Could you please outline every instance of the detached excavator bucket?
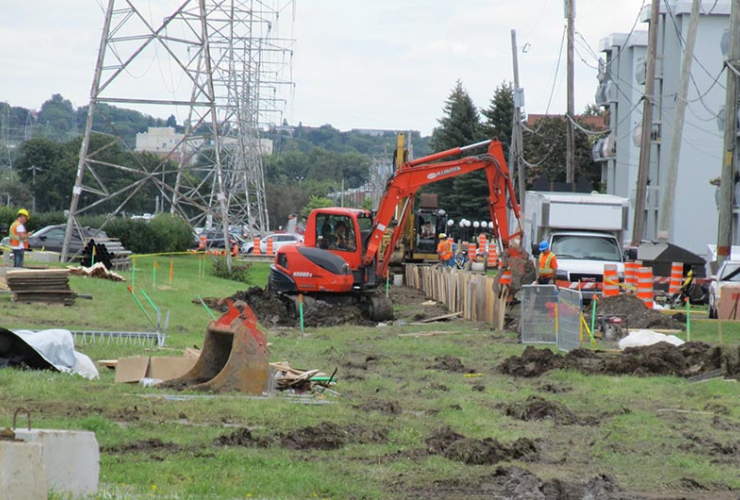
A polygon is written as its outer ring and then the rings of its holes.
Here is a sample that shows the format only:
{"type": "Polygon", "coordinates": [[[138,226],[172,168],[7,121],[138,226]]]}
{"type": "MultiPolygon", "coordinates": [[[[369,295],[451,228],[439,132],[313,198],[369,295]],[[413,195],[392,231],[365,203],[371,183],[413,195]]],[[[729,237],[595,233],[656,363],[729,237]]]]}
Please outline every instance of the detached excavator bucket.
{"type": "Polygon", "coordinates": [[[260,394],[268,390],[270,374],[266,336],[257,327],[257,318],[249,306],[240,300],[233,304],[231,300],[225,300],[229,310],[219,318],[209,323],[200,357],[193,368],[181,378],[166,382],[166,386],[185,389],[206,390],[217,392],[237,391],[253,394],[260,394]]]}

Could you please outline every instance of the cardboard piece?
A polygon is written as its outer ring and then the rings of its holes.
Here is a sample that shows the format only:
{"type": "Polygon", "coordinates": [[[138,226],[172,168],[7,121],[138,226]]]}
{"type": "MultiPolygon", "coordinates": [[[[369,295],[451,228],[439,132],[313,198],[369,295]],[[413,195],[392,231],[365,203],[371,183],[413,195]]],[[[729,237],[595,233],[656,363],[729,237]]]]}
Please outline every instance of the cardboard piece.
{"type": "Polygon", "coordinates": [[[720,298],[717,309],[719,319],[728,320],[740,320],[740,285],[733,283],[722,283],[720,298]]]}
{"type": "Polygon", "coordinates": [[[197,358],[183,357],[153,357],[139,356],[119,359],[116,365],[115,383],[136,383],[143,378],[151,378],[161,380],[169,380],[181,377],[187,373],[197,362],[197,358]]]}

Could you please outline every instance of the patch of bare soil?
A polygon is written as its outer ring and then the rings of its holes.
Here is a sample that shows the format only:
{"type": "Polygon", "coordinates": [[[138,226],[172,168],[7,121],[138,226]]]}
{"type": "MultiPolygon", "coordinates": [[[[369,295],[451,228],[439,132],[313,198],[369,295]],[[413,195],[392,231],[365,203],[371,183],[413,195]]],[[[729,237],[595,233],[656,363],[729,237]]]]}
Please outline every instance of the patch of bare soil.
{"type": "Polygon", "coordinates": [[[433,482],[429,488],[416,493],[413,498],[441,499],[446,498],[463,498],[467,499],[502,498],[510,500],[647,500],[643,497],[631,495],[622,491],[613,478],[607,475],[598,475],[587,481],[580,483],[570,483],[555,479],[546,481],[523,469],[513,466],[500,466],[490,475],[483,476],[475,483],[454,479],[433,482]]]}
{"type": "MultiPolygon", "coordinates": [[[[603,298],[597,301],[596,312],[597,315],[626,315],[627,319],[627,325],[629,329],[672,329],[685,330],[685,315],[678,313],[673,316],[668,316],[656,310],[646,308],[641,300],[634,295],[625,294],[621,294],[617,296],[603,298]]],[[[590,315],[591,309],[588,305],[588,312],[590,315]]]]}
{"type": "Polygon", "coordinates": [[[245,428],[239,429],[232,433],[220,436],[213,443],[217,445],[224,446],[267,447],[276,446],[293,450],[308,450],[312,449],[327,450],[339,449],[349,443],[369,444],[386,442],[388,433],[387,429],[375,430],[368,429],[361,426],[352,424],[345,426],[339,426],[330,422],[322,422],[316,426],[303,428],[285,433],[281,433],[260,437],[253,436],[250,430],[245,428]]]}
{"type": "Polygon", "coordinates": [[[574,413],[561,403],[546,400],[538,396],[533,395],[528,397],[525,401],[510,403],[505,409],[505,415],[524,421],[536,421],[550,419],[555,423],[559,425],[570,425],[578,423],[578,420],[574,413]]]}
{"type": "Polygon", "coordinates": [[[433,369],[450,372],[459,373],[475,373],[475,370],[465,367],[460,358],[448,355],[444,355],[433,358],[435,363],[436,364],[428,366],[429,369],[433,369]]]}
{"type": "Polygon", "coordinates": [[[629,348],[620,353],[610,353],[580,349],[572,351],[563,356],[555,353],[548,349],[537,349],[529,345],[521,356],[513,356],[503,361],[499,368],[501,373],[519,377],[537,377],[550,370],[557,369],[568,369],[577,370],[585,374],[632,375],[648,376],[653,375],[669,375],[687,377],[710,372],[721,368],[726,376],[737,376],[738,366],[734,361],[738,355],[736,350],[725,356],[721,347],[713,347],[700,342],[689,342],[677,347],[664,342],[649,346],[629,348]]]}
{"type": "Polygon", "coordinates": [[[455,432],[449,427],[443,427],[435,432],[432,436],[426,439],[429,453],[443,456],[448,459],[461,462],[470,465],[488,465],[507,460],[535,460],[538,456],[538,451],[533,441],[525,438],[520,438],[510,445],[506,445],[493,438],[477,439],[469,438],[455,432]]]}
{"type": "Polygon", "coordinates": [[[402,408],[399,402],[395,401],[371,400],[354,407],[366,412],[376,411],[383,414],[390,415],[400,415],[402,412],[402,408]]]}
{"type": "Polygon", "coordinates": [[[168,452],[177,452],[186,448],[174,443],[164,442],[158,438],[153,438],[146,440],[130,442],[115,446],[102,447],[101,451],[111,454],[138,453],[150,453],[159,451],[168,452]]]}
{"type": "Polygon", "coordinates": [[[400,287],[392,286],[389,290],[389,297],[393,302],[398,315],[397,319],[401,319],[409,321],[420,321],[450,314],[445,305],[427,298],[423,292],[409,287],[400,287]]]}

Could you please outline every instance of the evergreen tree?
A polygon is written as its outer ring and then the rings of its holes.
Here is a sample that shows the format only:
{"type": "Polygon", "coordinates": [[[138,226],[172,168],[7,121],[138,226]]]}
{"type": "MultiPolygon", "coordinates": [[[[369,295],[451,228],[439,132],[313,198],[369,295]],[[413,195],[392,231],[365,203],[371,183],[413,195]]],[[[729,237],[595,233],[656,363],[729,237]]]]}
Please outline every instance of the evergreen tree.
{"type": "MultiPolygon", "coordinates": [[[[445,116],[438,120],[439,126],[434,129],[430,142],[431,151],[438,152],[474,143],[481,140],[484,136],[481,125],[478,110],[459,79],[445,102],[444,110],[445,116]]],[[[446,210],[451,217],[456,218],[464,217],[469,218],[479,217],[481,213],[487,212],[487,204],[488,190],[484,172],[475,172],[435,183],[424,190],[439,194],[439,207],[446,210]]]]}
{"type": "Polygon", "coordinates": [[[512,132],[514,112],[514,103],[513,88],[511,82],[502,82],[495,90],[489,108],[481,110],[481,114],[485,117],[482,127],[486,136],[492,138],[496,138],[501,142],[506,160],[508,161],[512,132]]]}

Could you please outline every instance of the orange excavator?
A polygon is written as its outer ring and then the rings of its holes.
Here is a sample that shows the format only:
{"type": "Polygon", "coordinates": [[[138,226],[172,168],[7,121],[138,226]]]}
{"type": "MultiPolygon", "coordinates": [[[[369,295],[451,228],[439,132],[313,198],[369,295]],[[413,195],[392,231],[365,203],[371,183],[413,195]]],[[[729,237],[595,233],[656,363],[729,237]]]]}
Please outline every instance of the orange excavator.
{"type": "Polygon", "coordinates": [[[361,307],[364,315],[374,321],[392,320],[393,312],[391,301],[378,291],[378,286],[385,283],[392,252],[387,252],[380,258],[379,249],[387,227],[394,227],[388,247],[394,249],[409,216],[411,201],[419,189],[432,183],[481,170],[485,171],[489,188],[488,204],[496,235],[506,257],[505,264],[514,270],[514,279],[527,264],[529,256],[521,246],[520,211],[500,142],[495,139],[452,149],[405,162],[390,177],[376,212],[359,209],[335,207],[315,209],[309,214],[303,244],[284,246],[278,250],[269,277],[269,290],[288,300],[295,300],[301,293],[334,304],[355,304],[361,307]],[[485,154],[451,159],[483,146],[489,146],[485,154]],[[509,209],[513,212],[517,227],[513,233],[509,232],[509,209]],[[400,218],[394,220],[395,211],[401,202],[400,218]]]}

